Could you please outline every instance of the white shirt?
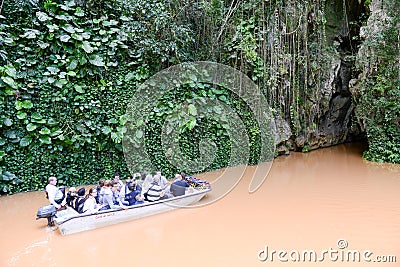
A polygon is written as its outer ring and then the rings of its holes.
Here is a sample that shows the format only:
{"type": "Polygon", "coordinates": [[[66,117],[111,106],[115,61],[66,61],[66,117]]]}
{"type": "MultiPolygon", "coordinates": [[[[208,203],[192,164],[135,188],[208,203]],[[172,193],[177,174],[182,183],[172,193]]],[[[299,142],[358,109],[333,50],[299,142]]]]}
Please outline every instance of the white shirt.
{"type": "Polygon", "coordinates": [[[165,176],[161,176],[160,181],[160,185],[162,189],[164,189],[168,186],[166,185],[169,185],[168,181],[165,176]]]}
{"type": "Polygon", "coordinates": [[[95,198],[91,197],[90,197],[86,200],[85,200],[83,209],[83,213],[96,213],[99,209],[98,207],[97,209],[97,204],[95,198]]]}
{"type": "Polygon", "coordinates": [[[63,196],[62,192],[59,189],[59,188],[54,185],[50,184],[49,183],[46,187],[46,191],[48,195],[48,198],[51,204],[55,206],[57,208],[61,206],[54,201],[62,198],[63,196]]]}

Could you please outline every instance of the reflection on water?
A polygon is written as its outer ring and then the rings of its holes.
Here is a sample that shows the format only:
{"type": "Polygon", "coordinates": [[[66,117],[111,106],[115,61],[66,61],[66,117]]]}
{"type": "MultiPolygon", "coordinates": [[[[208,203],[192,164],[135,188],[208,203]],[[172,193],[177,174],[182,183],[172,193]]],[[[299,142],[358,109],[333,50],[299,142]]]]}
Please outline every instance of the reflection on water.
{"type": "MultiPolygon", "coordinates": [[[[267,246],[269,250],[295,251],[314,250],[318,252],[330,249],[340,250],[337,243],[340,238],[346,241],[348,250],[372,251],[372,258],[377,255],[397,255],[397,263],[369,263],[370,266],[400,266],[400,165],[370,163],[361,158],[362,147],[352,144],[324,149],[305,154],[297,153],[276,159],[266,180],[255,193],[249,193],[248,189],[255,167],[248,167],[243,178],[231,192],[217,202],[197,208],[182,209],[129,222],[68,236],[63,236],[46,228],[47,221],[43,219],[35,221],[36,208],[48,204],[43,192],[24,193],[0,198],[1,213],[0,218],[1,233],[0,266],[113,266],[117,265],[132,266],[282,266],[290,264],[309,267],[308,262],[292,262],[287,254],[288,262],[281,262],[277,256],[271,261],[271,257],[264,261],[258,259],[259,252],[267,246]]],[[[317,266],[362,266],[362,263],[334,262],[325,257],[317,266]]],[[[216,180],[222,171],[200,174],[201,179],[216,180]]],[[[209,198],[214,197],[211,191],[209,198]]]]}

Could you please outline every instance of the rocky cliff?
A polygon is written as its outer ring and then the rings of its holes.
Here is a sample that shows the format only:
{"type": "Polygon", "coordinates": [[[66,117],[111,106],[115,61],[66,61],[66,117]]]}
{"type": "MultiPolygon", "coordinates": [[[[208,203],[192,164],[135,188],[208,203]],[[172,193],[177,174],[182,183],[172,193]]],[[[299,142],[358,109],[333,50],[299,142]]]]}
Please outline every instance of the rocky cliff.
{"type": "Polygon", "coordinates": [[[307,22],[308,29],[313,26],[316,16],[323,15],[326,19],[323,29],[325,36],[325,47],[323,56],[326,63],[318,65],[324,67],[323,71],[326,75],[315,76],[315,79],[320,79],[320,89],[314,86],[318,83],[313,80],[313,74],[309,75],[308,83],[313,86],[312,90],[317,93],[307,100],[316,105],[314,115],[310,112],[310,119],[313,123],[313,127],[305,127],[304,131],[294,132],[289,118],[277,117],[276,134],[278,154],[288,154],[290,150],[303,151],[339,144],[344,142],[366,138],[366,126],[357,107],[362,90],[369,90],[364,87],[360,86],[360,82],[368,76],[379,60],[372,62],[374,51],[369,47],[364,45],[365,41],[370,41],[385,28],[385,24],[390,18],[387,11],[387,6],[383,4],[381,0],[366,1],[340,0],[326,1],[322,14],[315,14],[311,10],[307,22]]]}

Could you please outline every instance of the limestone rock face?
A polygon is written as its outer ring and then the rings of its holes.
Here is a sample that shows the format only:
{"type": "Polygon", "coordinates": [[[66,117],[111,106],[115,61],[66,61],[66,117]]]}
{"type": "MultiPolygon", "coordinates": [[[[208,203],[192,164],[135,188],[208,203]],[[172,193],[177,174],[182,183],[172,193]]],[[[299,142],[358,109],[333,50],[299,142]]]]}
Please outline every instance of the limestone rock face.
{"type": "Polygon", "coordinates": [[[275,138],[275,142],[278,154],[278,155],[289,154],[289,149],[293,147],[287,146],[287,145],[292,135],[292,132],[289,124],[280,116],[276,116],[274,119],[273,124],[274,129],[273,130],[275,138]]]}
{"type": "MultiPolygon", "coordinates": [[[[310,110],[315,110],[315,114],[308,122],[309,126],[301,131],[290,131],[284,127],[275,127],[276,133],[276,142],[278,154],[289,154],[288,150],[306,151],[338,144],[363,137],[365,133],[365,127],[357,118],[356,102],[357,90],[358,79],[364,75],[368,75],[368,65],[361,71],[355,71],[355,64],[359,57],[368,56],[369,51],[365,51],[362,45],[362,38],[368,38],[370,32],[379,32],[383,21],[387,18],[384,11],[379,9],[380,0],[372,0],[369,7],[364,6],[364,1],[346,0],[346,5],[343,4],[343,0],[326,1],[325,10],[326,20],[326,45],[334,48],[324,53],[326,64],[322,71],[326,75],[318,77],[321,85],[318,89],[313,99],[306,99],[312,103],[310,110]],[[361,28],[352,27],[350,21],[356,21],[367,14],[371,14],[366,26],[361,28]]],[[[276,124],[290,126],[290,119],[285,117],[286,123],[280,118],[276,124]]],[[[309,78],[310,84],[316,84],[319,82],[312,79],[314,75],[310,73],[309,78]]]]}
{"type": "MultiPolygon", "coordinates": [[[[366,25],[360,28],[360,38],[362,38],[364,44],[361,44],[356,57],[356,65],[360,74],[352,79],[349,84],[349,89],[351,93],[356,100],[360,97],[362,92],[368,89],[361,86],[361,81],[365,80],[370,75],[376,70],[380,60],[379,57],[373,49],[369,46],[365,45],[365,43],[373,42],[376,36],[380,35],[382,31],[387,25],[391,18],[388,14],[388,10],[385,9],[387,5],[383,5],[382,0],[372,0],[369,7],[370,9],[370,15],[366,25]]],[[[365,132],[366,126],[365,121],[361,120],[359,115],[359,110],[355,106],[355,114],[357,126],[360,131],[365,132]]]]}

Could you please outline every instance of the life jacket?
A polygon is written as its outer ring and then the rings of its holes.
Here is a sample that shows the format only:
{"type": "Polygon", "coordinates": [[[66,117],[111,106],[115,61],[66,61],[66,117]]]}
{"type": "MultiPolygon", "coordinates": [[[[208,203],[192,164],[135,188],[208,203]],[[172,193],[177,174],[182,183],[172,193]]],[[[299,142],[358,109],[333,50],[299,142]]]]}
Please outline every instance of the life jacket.
{"type": "Polygon", "coordinates": [[[127,201],[131,200],[132,198],[131,194],[132,196],[132,194],[129,193],[133,192],[128,188],[131,183],[132,182],[127,182],[129,183],[126,183],[125,187],[125,191],[124,200],[127,201]]]}
{"type": "Polygon", "coordinates": [[[128,202],[130,206],[135,204],[136,200],[136,196],[140,195],[140,191],[138,190],[135,190],[131,191],[131,192],[127,194],[125,198],[128,202]]]}
{"type": "Polygon", "coordinates": [[[85,197],[82,197],[80,196],[75,199],[74,208],[78,213],[83,213],[83,209],[85,200],[85,197]]]}
{"type": "Polygon", "coordinates": [[[77,193],[78,195],[74,202],[74,206],[73,206],[75,210],[79,213],[83,213],[83,209],[85,200],[85,190],[84,188],[80,188],[77,193]]]}

